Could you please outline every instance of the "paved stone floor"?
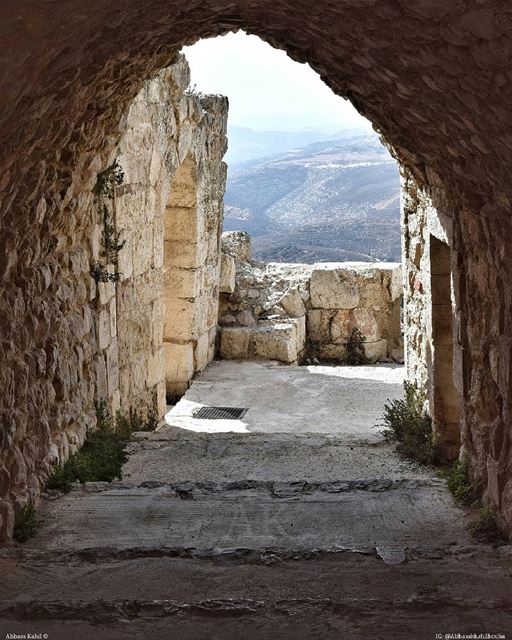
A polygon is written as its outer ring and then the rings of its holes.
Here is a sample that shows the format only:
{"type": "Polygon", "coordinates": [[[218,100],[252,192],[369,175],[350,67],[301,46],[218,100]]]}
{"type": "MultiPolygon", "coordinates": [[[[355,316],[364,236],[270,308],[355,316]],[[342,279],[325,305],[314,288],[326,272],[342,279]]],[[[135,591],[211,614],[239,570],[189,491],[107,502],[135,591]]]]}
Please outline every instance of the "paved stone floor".
{"type": "Polygon", "coordinates": [[[346,639],[436,638],[435,634],[512,633],[512,547],[495,548],[475,542],[468,532],[473,513],[455,506],[443,482],[432,473],[400,458],[375,429],[386,399],[401,395],[401,367],[285,367],[270,363],[216,363],[200,376],[181,402],[168,413],[167,424],[154,434],[140,434],[132,444],[122,482],[89,484],[60,498],[41,500],[42,523],[37,535],[26,544],[0,550],[0,639],[8,633],[47,633],[49,639],[174,638],[178,640],[253,639],[346,639]],[[248,407],[241,421],[200,421],[192,417],[193,409],[204,405],[248,407]]]}

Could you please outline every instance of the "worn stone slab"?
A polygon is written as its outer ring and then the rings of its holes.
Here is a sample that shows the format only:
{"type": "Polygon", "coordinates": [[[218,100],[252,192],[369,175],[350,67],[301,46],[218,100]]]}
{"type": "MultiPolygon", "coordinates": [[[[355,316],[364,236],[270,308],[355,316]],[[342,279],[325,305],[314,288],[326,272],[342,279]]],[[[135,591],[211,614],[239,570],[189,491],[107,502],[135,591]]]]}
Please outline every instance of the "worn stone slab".
{"type": "Polygon", "coordinates": [[[361,547],[397,547],[436,543],[468,542],[468,534],[464,526],[467,516],[455,506],[443,483],[431,480],[388,483],[325,483],[316,488],[300,483],[252,483],[164,485],[153,487],[122,486],[102,491],[93,486],[91,491],[83,489],[45,503],[41,510],[45,523],[30,545],[58,551],[108,547],[119,549],[134,547],[185,547],[227,549],[241,547],[253,549],[267,548],[304,550],[361,547]]]}

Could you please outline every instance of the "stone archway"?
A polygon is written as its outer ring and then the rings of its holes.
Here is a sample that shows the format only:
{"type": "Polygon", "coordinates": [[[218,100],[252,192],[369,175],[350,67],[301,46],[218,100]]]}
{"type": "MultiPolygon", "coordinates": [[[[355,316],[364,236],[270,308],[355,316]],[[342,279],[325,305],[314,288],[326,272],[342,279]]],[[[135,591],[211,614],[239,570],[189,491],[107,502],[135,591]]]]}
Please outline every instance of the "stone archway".
{"type": "Polygon", "coordinates": [[[172,61],[180,45],[241,27],[286,50],[296,60],[309,62],[335,92],[347,97],[376,125],[438,209],[453,221],[453,246],[459,257],[461,345],[464,353],[462,439],[471,458],[473,478],[482,486],[508,527],[512,527],[512,474],[509,451],[512,398],[510,376],[512,326],[509,249],[512,244],[510,167],[512,143],[509,127],[512,10],[505,0],[477,7],[469,0],[450,3],[440,0],[386,2],[382,0],[322,0],[314,5],[283,0],[220,2],[211,3],[153,0],[145,5],[129,0],[114,5],[97,2],[50,3],[36,13],[33,3],[23,0],[0,9],[4,32],[0,86],[4,98],[0,126],[2,155],[0,159],[2,319],[4,365],[0,373],[2,441],[0,498],[6,503],[28,493],[37,494],[47,471],[53,445],[64,440],[76,446],[76,435],[93,422],[94,356],[97,346],[97,329],[87,321],[92,292],[86,251],[93,211],[92,191],[97,175],[113,159],[127,106],[140,89],[144,80],[172,61]]]}

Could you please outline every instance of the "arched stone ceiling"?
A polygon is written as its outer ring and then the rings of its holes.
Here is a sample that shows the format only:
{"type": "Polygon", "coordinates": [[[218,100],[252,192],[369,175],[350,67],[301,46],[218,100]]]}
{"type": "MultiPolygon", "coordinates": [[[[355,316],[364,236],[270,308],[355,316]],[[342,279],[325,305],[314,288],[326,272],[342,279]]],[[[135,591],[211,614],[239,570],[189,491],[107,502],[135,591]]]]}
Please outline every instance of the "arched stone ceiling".
{"type": "MultiPolygon", "coordinates": [[[[0,136],[3,144],[1,189],[26,189],[17,193],[16,202],[21,206],[40,194],[37,186],[58,175],[69,185],[71,167],[88,163],[82,152],[99,149],[115,133],[118,119],[145,79],[167,63],[182,45],[240,27],[285,50],[296,60],[309,62],[335,92],[350,98],[361,113],[368,117],[421,179],[436,181],[434,173],[475,211],[489,199],[508,207],[507,187],[512,138],[509,129],[512,82],[512,5],[506,0],[414,0],[214,0],[120,0],[115,3],[105,0],[20,0],[2,3],[0,136]]],[[[3,207],[13,201],[4,192],[3,207]]]]}

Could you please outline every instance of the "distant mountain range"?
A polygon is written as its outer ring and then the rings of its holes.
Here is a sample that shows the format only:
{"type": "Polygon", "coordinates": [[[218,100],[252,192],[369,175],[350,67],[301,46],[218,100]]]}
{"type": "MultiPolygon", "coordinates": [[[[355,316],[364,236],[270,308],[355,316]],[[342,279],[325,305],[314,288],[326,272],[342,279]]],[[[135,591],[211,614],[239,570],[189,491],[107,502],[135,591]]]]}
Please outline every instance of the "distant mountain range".
{"type": "Polygon", "coordinates": [[[228,180],[225,198],[225,230],[246,230],[253,237],[253,256],[266,261],[312,262],[320,261],[375,260],[400,261],[400,184],[397,164],[381,144],[376,133],[365,130],[348,130],[337,133],[311,130],[287,132],[268,132],[232,127],[229,133],[230,147],[228,180]]]}

